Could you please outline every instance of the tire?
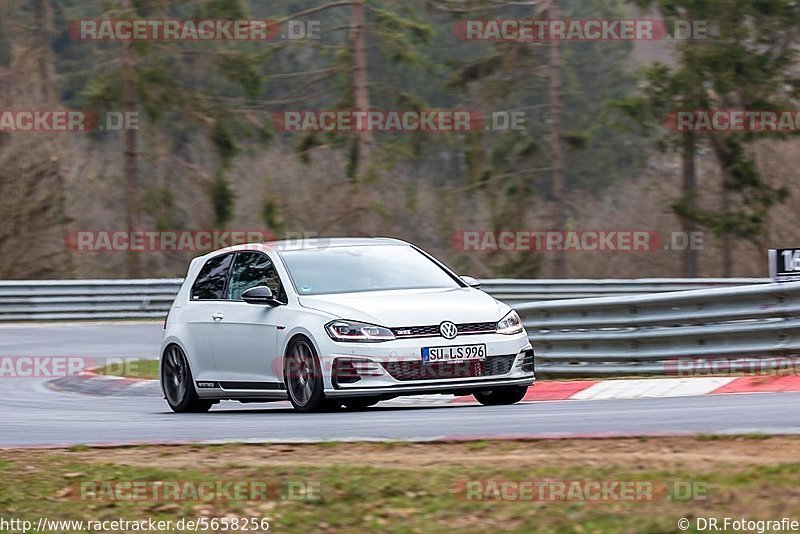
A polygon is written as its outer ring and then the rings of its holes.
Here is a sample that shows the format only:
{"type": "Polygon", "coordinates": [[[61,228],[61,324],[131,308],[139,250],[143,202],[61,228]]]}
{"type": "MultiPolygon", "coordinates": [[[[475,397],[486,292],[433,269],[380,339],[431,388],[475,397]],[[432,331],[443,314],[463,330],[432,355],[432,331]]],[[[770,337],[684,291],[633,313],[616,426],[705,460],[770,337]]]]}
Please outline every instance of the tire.
{"type": "Polygon", "coordinates": [[[374,397],[355,397],[351,398],[348,398],[343,401],[345,408],[352,410],[363,410],[372,406],[376,405],[382,399],[374,397]]]}
{"type": "Polygon", "coordinates": [[[524,398],[528,388],[527,386],[515,386],[483,391],[478,391],[472,394],[478,402],[485,406],[511,405],[520,401],[524,398]]]}
{"type": "Polygon", "coordinates": [[[195,389],[192,374],[186,357],[181,348],[176,345],[170,345],[164,353],[161,364],[161,379],[166,401],[175,413],[203,413],[208,411],[214,403],[213,401],[203,400],[199,398],[195,389]]]}
{"type": "Polygon", "coordinates": [[[324,394],[324,385],[320,362],[312,343],[307,338],[301,337],[292,341],[288,348],[284,364],[284,377],[289,399],[295,410],[299,412],[308,412],[329,411],[341,408],[341,402],[327,399],[324,394]]]}

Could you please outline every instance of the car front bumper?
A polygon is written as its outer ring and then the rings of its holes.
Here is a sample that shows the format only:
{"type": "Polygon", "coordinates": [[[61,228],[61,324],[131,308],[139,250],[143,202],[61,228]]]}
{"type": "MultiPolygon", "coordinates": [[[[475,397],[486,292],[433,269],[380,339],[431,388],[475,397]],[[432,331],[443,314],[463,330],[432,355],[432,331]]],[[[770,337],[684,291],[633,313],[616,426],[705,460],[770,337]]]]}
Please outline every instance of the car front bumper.
{"type": "Polygon", "coordinates": [[[406,338],[380,343],[343,343],[327,341],[320,348],[320,358],[324,371],[325,395],[329,397],[382,396],[386,397],[406,395],[443,393],[447,394],[466,395],[476,391],[500,387],[529,386],[534,382],[533,348],[524,332],[516,335],[490,334],[466,335],[450,341],[440,337],[406,338]],[[465,362],[428,365],[422,365],[422,348],[486,344],[486,358],[480,362],[465,362]],[[341,379],[341,362],[358,362],[357,380],[353,380],[352,373],[347,379],[341,379]]]}

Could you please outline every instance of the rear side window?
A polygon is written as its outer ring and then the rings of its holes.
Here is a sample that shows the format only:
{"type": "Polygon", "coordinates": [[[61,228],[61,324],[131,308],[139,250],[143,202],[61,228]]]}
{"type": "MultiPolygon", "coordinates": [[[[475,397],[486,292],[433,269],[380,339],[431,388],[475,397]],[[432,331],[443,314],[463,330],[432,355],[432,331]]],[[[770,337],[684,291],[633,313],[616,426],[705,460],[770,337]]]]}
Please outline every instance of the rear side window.
{"type": "Polygon", "coordinates": [[[215,257],[207,261],[198,276],[193,286],[191,296],[191,300],[220,300],[224,299],[224,295],[227,276],[233,257],[233,253],[221,256],[215,257]]]}

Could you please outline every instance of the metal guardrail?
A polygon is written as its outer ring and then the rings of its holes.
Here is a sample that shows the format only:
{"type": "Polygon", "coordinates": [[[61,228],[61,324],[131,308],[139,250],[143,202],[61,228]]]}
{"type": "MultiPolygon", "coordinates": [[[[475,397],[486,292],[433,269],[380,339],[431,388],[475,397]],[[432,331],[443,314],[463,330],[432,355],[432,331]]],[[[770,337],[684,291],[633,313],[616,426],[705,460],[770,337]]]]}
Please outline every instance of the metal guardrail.
{"type": "Polygon", "coordinates": [[[536,351],[538,370],[551,375],[600,375],[663,374],[680,376],[711,373],[712,366],[723,367],[731,371],[751,369],[768,370],[787,365],[787,359],[775,357],[800,354],[800,282],[697,290],[636,296],[581,299],[519,304],[515,306],[522,318],[536,351]]]}
{"type": "MultiPolygon", "coordinates": [[[[0,281],[0,321],[116,319],[137,319],[160,318],[165,315],[183,279],[144,279],[137,280],[0,281]]],[[[491,279],[482,281],[483,290],[512,305],[525,302],[618,295],[638,295],[646,293],[680,291],[692,289],[760,284],[767,283],[770,279],[744,278],[722,279],[559,280],[535,280],[491,279]]]]}
{"type": "MultiPolygon", "coordinates": [[[[515,307],[522,317],[537,354],[537,370],[540,374],[562,376],[693,374],[697,363],[722,362],[732,370],[783,366],[787,361],[777,357],[800,353],[800,283],[773,284],[762,278],[734,279],[552,280],[482,280],[484,290],[515,307]]],[[[165,316],[182,279],[135,280],[0,281],[0,321],[64,320],[155,319],[165,316]]]]}
{"type": "Polygon", "coordinates": [[[0,321],[67,320],[87,320],[163,318],[169,309],[183,279],[144,279],[135,280],[0,281],[0,321]]]}
{"type": "Polygon", "coordinates": [[[771,283],[769,278],[652,278],[648,279],[544,279],[529,280],[509,279],[489,279],[481,281],[482,289],[500,300],[511,304],[534,301],[644,294],[749,285],[771,283]]]}

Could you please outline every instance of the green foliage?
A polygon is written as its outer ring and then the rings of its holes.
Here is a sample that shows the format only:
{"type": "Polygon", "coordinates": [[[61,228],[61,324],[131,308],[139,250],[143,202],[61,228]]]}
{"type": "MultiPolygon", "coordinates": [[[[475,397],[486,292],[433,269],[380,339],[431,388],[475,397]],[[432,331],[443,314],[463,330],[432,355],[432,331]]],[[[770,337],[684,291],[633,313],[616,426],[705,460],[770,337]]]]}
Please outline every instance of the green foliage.
{"type": "MultiPolygon", "coordinates": [[[[605,42],[565,42],[559,44],[562,58],[562,140],[565,150],[565,183],[569,191],[586,190],[597,192],[619,181],[633,178],[643,166],[648,146],[646,139],[632,136],[618,127],[613,107],[608,104],[624,98],[635,92],[636,78],[630,72],[631,43],[620,42],[611,47],[605,42]]],[[[525,112],[525,131],[488,134],[481,140],[493,157],[481,163],[476,159],[475,147],[466,147],[468,162],[491,165],[490,171],[507,175],[527,174],[537,190],[548,196],[551,185],[544,174],[534,175],[528,170],[549,167],[549,151],[541,149],[541,139],[549,135],[547,103],[547,43],[499,42],[495,43],[469,43],[478,53],[465,59],[463,46],[458,48],[458,57],[451,60],[452,73],[446,85],[448,89],[462,91],[467,99],[480,102],[480,108],[489,118],[493,112],[505,110],[520,110],[525,112]]],[[[623,1],[606,0],[589,4],[572,1],[559,2],[563,18],[603,18],[622,17],[626,16],[623,1]]],[[[517,16],[531,18],[528,11],[517,16]]]]}
{"type": "Polygon", "coordinates": [[[262,90],[262,78],[258,64],[255,61],[255,56],[242,54],[226,54],[221,56],[217,60],[217,66],[221,74],[231,82],[238,82],[242,87],[248,97],[256,98],[262,90]]]}
{"type": "Polygon", "coordinates": [[[702,41],[688,41],[679,45],[678,64],[673,68],[659,63],[643,71],[645,85],[641,95],[615,102],[616,108],[640,124],[643,132],[661,134],[657,146],[667,150],[675,146],[682,135],[691,135],[696,143],[708,142],[714,152],[724,179],[723,187],[731,198],[727,209],[719,211],[696,206],[694,191],[687,191],[671,205],[677,215],[706,227],[718,235],[752,239],[761,234],[770,209],[788,197],[786,188],[775,188],[765,182],[746,147],[755,137],[754,133],[665,134],[659,128],[665,114],[679,110],[712,109],[781,109],[790,104],[786,96],[797,92],[797,81],[789,69],[796,59],[796,26],[800,19],[800,11],[793,1],[764,2],[751,0],[638,0],[638,5],[647,8],[655,7],[667,18],[668,28],[676,17],[686,20],[708,20],[713,31],[712,38],[702,41]]]}
{"type": "Polygon", "coordinates": [[[11,60],[10,48],[8,39],[6,35],[0,30],[0,66],[5,67],[10,66],[11,60]]]}
{"type": "Polygon", "coordinates": [[[228,223],[232,218],[233,212],[234,195],[229,183],[222,173],[218,173],[215,178],[212,187],[212,191],[211,195],[216,225],[221,227],[228,223]]]}
{"type": "Polygon", "coordinates": [[[312,149],[322,144],[321,138],[317,133],[312,131],[313,132],[307,132],[300,138],[295,147],[296,152],[299,156],[302,163],[307,164],[311,164],[311,157],[312,149]]]}
{"type": "MultiPolygon", "coordinates": [[[[125,1],[109,0],[101,4],[54,0],[54,48],[63,103],[68,107],[118,111],[123,105],[123,79],[134,81],[136,109],[147,114],[148,124],[139,131],[143,210],[160,225],[187,219],[151,181],[152,143],[169,144],[167,160],[202,168],[198,175],[214,177],[197,186],[212,190],[214,217],[219,222],[232,218],[234,174],[228,172],[237,156],[259,150],[257,143],[274,142],[293,149],[301,162],[309,163],[322,149],[341,156],[342,168],[330,169],[345,185],[355,180],[355,142],[347,132],[276,132],[264,118],[281,109],[345,109],[353,107],[353,59],[350,22],[351,6],[335,5],[314,14],[324,32],[320,41],[260,43],[236,42],[137,42],[130,47],[131,64],[123,64],[121,42],[86,43],[70,40],[65,29],[69,20],[118,15],[125,1]]],[[[381,132],[373,136],[371,167],[359,176],[370,188],[396,165],[416,177],[421,185],[452,190],[458,201],[468,197],[482,217],[487,211],[497,229],[529,214],[532,199],[549,196],[548,168],[547,43],[459,42],[452,32],[453,20],[474,17],[469,13],[453,17],[423,1],[369,0],[367,4],[368,84],[372,109],[466,109],[481,112],[488,120],[493,112],[524,110],[526,121],[524,131],[413,134],[381,132]]],[[[674,44],[675,63],[654,65],[634,75],[630,42],[560,42],[563,85],[562,138],[565,154],[565,181],[568,193],[597,193],[637,177],[653,147],[676,151],[678,136],[663,132],[663,116],[671,110],[719,107],[791,109],[800,87],[791,69],[797,48],[791,28],[798,26],[797,6],[791,0],[636,0],[638,4],[670,18],[712,20],[719,28],[718,39],[674,44]]],[[[694,195],[675,200],[673,208],[679,216],[697,221],[720,235],[757,236],[770,209],[786,197],[786,190],[770,188],[760,176],[748,147],[754,134],[734,134],[714,141],[708,136],[695,139],[702,148],[710,147],[724,173],[732,210],[726,214],[697,209],[694,195]]],[[[130,17],[235,19],[283,17],[320,5],[310,0],[276,0],[268,3],[249,0],[135,0],[130,17]]],[[[562,18],[631,18],[626,0],[559,0],[562,18]]],[[[498,4],[480,14],[480,18],[532,18],[540,6],[498,4]]],[[[490,260],[499,270],[517,275],[535,272],[540,266],[509,255],[490,260]]],[[[281,226],[291,214],[272,196],[265,197],[261,216],[267,225],[281,226]]],[[[409,209],[419,209],[421,186],[402,184],[409,209]]],[[[0,46],[0,65],[6,47],[0,46]]]]}
{"type": "Polygon", "coordinates": [[[142,210],[153,218],[157,230],[167,230],[176,228],[179,224],[176,219],[175,206],[175,196],[172,190],[168,188],[148,188],[142,196],[142,210]]]}
{"type": "Polygon", "coordinates": [[[245,19],[249,17],[248,10],[242,1],[238,0],[210,0],[199,6],[195,7],[194,19],[207,19],[228,20],[245,19]]]}
{"type": "Polygon", "coordinates": [[[236,145],[233,131],[230,124],[225,119],[220,116],[214,122],[211,135],[211,139],[213,144],[216,148],[223,163],[223,168],[227,168],[231,161],[237,154],[239,150],[236,145]]]}
{"type": "Polygon", "coordinates": [[[346,175],[349,180],[354,181],[358,178],[356,175],[356,170],[358,158],[358,149],[357,144],[355,138],[348,144],[348,153],[347,160],[346,175]]]}
{"type": "Polygon", "coordinates": [[[82,98],[83,97],[97,109],[110,109],[111,106],[120,102],[122,97],[122,88],[119,77],[114,73],[102,73],[88,81],[81,93],[82,98]]]}
{"type": "Polygon", "coordinates": [[[274,233],[279,234],[287,229],[287,221],[281,205],[280,198],[275,196],[266,196],[262,203],[262,220],[268,229],[272,230],[274,233]]]}
{"type": "Polygon", "coordinates": [[[788,190],[784,187],[774,188],[765,183],[757,169],[755,163],[747,154],[742,139],[732,135],[721,141],[724,146],[717,149],[721,168],[726,177],[723,186],[726,190],[739,196],[740,204],[737,210],[718,212],[707,209],[697,209],[686,195],[672,204],[673,210],[680,216],[696,222],[709,229],[718,236],[733,236],[753,240],[761,234],[770,209],[788,198],[788,190]]]}
{"type": "Polygon", "coordinates": [[[415,19],[413,15],[407,9],[403,9],[403,14],[384,8],[373,8],[370,10],[373,17],[372,34],[379,39],[382,50],[391,62],[418,66],[427,62],[429,58],[422,54],[417,45],[425,43],[433,34],[433,29],[427,24],[415,19]]]}
{"type": "Polygon", "coordinates": [[[120,376],[129,378],[146,379],[151,380],[159,378],[159,359],[138,359],[136,360],[126,360],[122,363],[112,363],[94,370],[95,373],[102,376],[120,376]]]}
{"type": "Polygon", "coordinates": [[[501,54],[497,53],[479,59],[469,63],[460,68],[456,74],[447,85],[451,88],[466,87],[469,83],[479,81],[492,75],[502,68],[501,54]]]}
{"type": "Polygon", "coordinates": [[[189,102],[192,98],[182,101],[186,96],[185,91],[178,86],[170,72],[169,62],[164,58],[159,58],[150,64],[141,66],[134,80],[136,91],[140,105],[151,120],[155,123],[159,122],[168,111],[189,102]]]}

